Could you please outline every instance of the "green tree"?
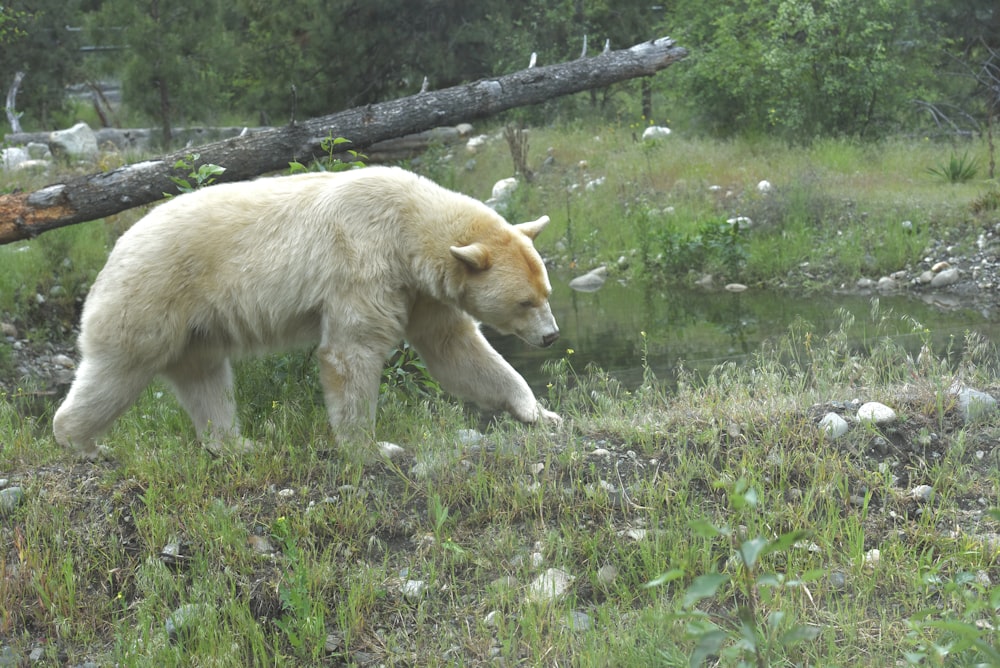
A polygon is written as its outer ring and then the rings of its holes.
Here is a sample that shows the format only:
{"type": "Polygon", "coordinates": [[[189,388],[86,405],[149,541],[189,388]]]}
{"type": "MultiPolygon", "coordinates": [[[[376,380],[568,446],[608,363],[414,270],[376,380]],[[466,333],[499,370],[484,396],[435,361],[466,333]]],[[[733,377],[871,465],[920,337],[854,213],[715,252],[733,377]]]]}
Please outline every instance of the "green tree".
{"type": "Polygon", "coordinates": [[[808,140],[818,135],[874,136],[895,129],[911,107],[912,99],[932,81],[930,66],[939,53],[940,43],[927,16],[910,0],[727,0],[724,7],[686,3],[669,14],[680,33],[678,40],[693,50],[689,62],[680,67],[682,96],[707,130],[725,134],[746,132],[778,134],[796,140],[808,140]]]}
{"type": "Polygon", "coordinates": [[[104,58],[104,69],[121,77],[123,101],[129,110],[154,119],[161,129],[164,146],[171,142],[174,125],[194,120],[207,121],[228,108],[232,97],[232,63],[236,49],[227,20],[236,20],[235,16],[226,11],[222,0],[105,0],[88,22],[89,32],[96,41],[114,31],[125,48],[104,58]]]}
{"type": "Polygon", "coordinates": [[[76,0],[15,0],[0,7],[0,83],[5,91],[19,70],[26,74],[17,96],[17,105],[24,127],[52,128],[66,120],[63,116],[67,108],[66,85],[75,82],[79,76],[80,51],[79,32],[68,29],[77,24],[80,17],[79,4],[76,0]]]}

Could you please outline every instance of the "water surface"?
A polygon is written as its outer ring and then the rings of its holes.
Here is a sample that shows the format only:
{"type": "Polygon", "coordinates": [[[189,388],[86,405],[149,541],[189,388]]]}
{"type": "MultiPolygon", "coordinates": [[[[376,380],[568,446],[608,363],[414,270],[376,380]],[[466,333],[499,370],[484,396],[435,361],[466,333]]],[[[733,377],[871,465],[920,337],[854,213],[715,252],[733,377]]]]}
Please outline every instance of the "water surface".
{"type": "Polygon", "coordinates": [[[561,330],[561,337],[550,349],[535,349],[513,337],[489,336],[494,344],[537,390],[550,380],[541,370],[544,360],[565,357],[570,349],[574,368],[581,371],[592,362],[632,388],[641,383],[644,348],[649,366],[660,380],[671,384],[680,365],[702,373],[725,361],[747,362],[769,340],[773,341],[787,334],[797,319],[809,323],[815,341],[840,328],[843,321],[842,310],[854,315],[854,326],[849,330],[851,342],[860,348],[869,347],[888,335],[916,356],[926,336],[930,336],[935,354],[942,355],[949,347],[959,351],[967,331],[975,331],[995,342],[1000,334],[1000,312],[962,307],[943,294],[921,298],[910,295],[850,295],[798,296],[778,291],[747,290],[741,293],[696,291],[609,280],[598,292],[578,293],[567,286],[568,277],[553,276],[552,308],[561,330]],[[930,331],[930,335],[916,331],[914,321],[930,331]],[[877,316],[873,318],[873,297],[876,301],[877,316]]]}

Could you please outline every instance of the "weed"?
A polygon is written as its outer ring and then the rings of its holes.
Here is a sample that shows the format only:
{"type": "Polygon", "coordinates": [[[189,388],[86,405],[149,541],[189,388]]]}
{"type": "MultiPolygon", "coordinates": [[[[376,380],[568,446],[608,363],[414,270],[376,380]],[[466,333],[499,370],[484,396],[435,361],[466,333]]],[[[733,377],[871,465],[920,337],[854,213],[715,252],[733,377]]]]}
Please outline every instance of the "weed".
{"type": "MultiPolygon", "coordinates": [[[[186,193],[209,186],[215,182],[217,177],[225,172],[225,168],[211,163],[203,163],[197,166],[197,161],[201,158],[199,153],[192,153],[175,162],[174,167],[187,173],[182,176],[173,176],[169,177],[180,193],[186,193]]],[[[170,197],[169,193],[164,193],[165,196],[170,197]]]]}
{"type": "Polygon", "coordinates": [[[944,162],[932,167],[928,167],[926,171],[931,174],[940,178],[950,183],[964,183],[975,178],[978,173],[979,165],[979,158],[971,157],[966,152],[959,156],[953,152],[948,161],[944,162]]]}

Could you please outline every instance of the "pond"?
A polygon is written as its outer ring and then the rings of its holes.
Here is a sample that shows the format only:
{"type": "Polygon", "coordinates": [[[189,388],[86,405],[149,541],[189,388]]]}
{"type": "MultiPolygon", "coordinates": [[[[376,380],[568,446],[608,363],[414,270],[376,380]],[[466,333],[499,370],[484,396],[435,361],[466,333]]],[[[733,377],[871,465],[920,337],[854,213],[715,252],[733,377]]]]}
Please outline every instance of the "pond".
{"type": "Polygon", "coordinates": [[[545,360],[562,358],[572,349],[571,360],[576,371],[583,371],[588,364],[595,364],[632,389],[642,382],[643,356],[659,380],[672,385],[680,366],[703,374],[725,361],[746,362],[767,342],[781,338],[797,320],[809,323],[815,341],[842,327],[842,310],[852,315],[855,323],[848,331],[853,343],[861,350],[889,335],[915,357],[928,335],[936,355],[960,350],[967,331],[978,332],[994,342],[1000,334],[1000,311],[962,307],[946,295],[871,295],[841,294],[798,296],[776,291],[713,292],[661,287],[638,282],[620,283],[610,278],[598,292],[576,292],[567,286],[569,277],[553,275],[551,304],[562,336],[550,349],[533,348],[514,337],[499,337],[487,332],[496,348],[521,372],[537,392],[550,380],[541,367],[545,360]],[[929,335],[919,332],[913,321],[930,330],[929,335]]]}

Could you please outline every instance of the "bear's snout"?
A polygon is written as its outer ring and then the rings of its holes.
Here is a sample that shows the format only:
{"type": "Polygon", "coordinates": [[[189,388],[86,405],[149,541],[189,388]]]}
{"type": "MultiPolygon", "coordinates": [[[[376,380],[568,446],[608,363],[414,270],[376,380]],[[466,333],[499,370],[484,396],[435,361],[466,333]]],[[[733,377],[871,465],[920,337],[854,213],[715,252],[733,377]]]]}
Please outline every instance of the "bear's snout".
{"type": "Polygon", "coordinates": [[[554,331],[544,335],[542,339],[542,347],[548,347],[558,339],[560,335],[559,330],[554,331]]]}

